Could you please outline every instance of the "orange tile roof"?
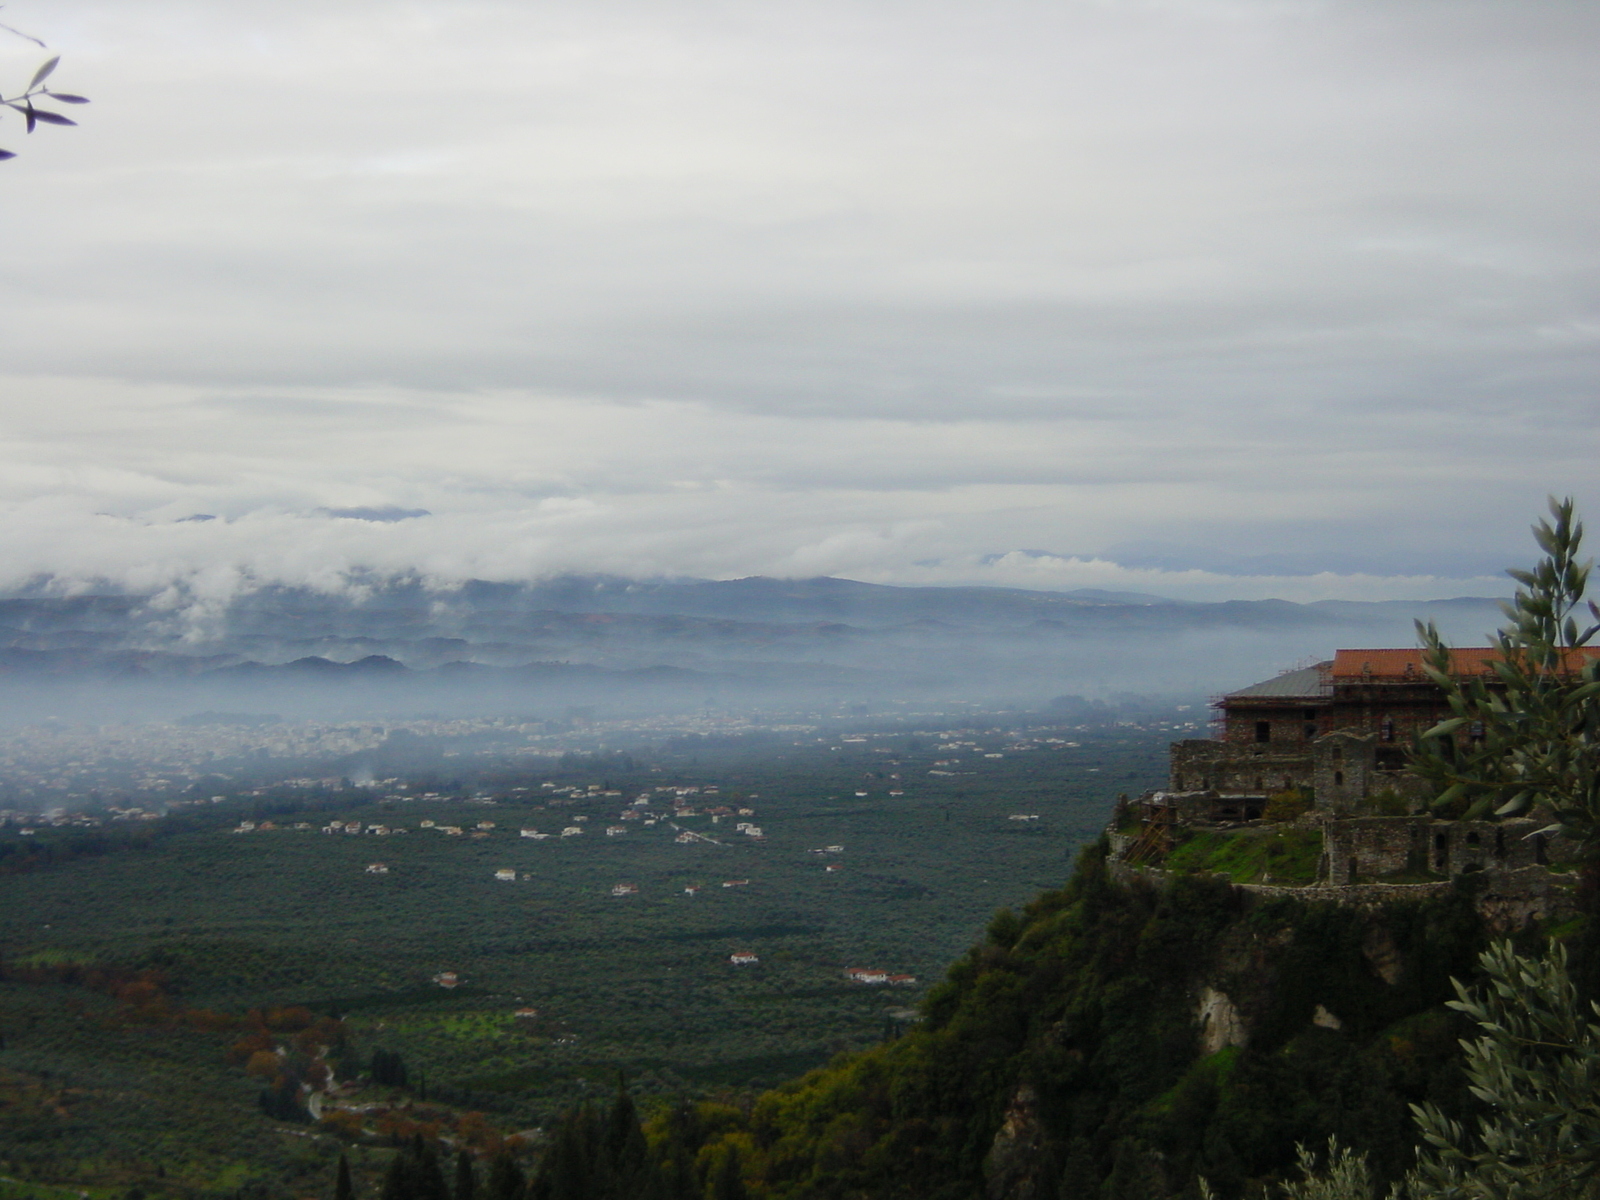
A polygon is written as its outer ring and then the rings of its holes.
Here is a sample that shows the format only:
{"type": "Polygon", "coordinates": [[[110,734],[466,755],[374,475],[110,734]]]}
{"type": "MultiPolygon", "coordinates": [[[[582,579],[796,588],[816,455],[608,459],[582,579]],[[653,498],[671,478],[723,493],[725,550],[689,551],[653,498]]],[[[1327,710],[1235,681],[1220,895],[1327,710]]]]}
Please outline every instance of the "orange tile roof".
{"type": "MultiPolygon", "coordinates": [[[[1425,652],[1417,648],[1404,649],[1337,649],[1331,672],[1336,681],[1357,680],[1368,678],[1391,680],[1426,680],[1423,668],[1425,652]]],[[[1491,669],[1489,664],[1502,656],[1497,648],[1451,649],[1452,675],[1488,674],[1491,669]]],[[[1585,661],[1600,657],[1600,647],[1589,646],[1569,653],[1569,664],[1574,671],[1585,661]]]]}

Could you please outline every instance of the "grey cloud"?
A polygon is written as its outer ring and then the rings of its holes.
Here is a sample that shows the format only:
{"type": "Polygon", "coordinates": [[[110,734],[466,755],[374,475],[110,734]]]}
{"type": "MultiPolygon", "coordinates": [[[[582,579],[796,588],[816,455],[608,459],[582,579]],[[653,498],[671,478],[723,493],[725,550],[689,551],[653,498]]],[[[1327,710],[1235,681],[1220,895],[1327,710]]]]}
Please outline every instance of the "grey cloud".
{"type": "Polygon", "coordinates": [[[1465,580],[1523,553],[1525,526],[1550,490],[1594,501],[1595,382],[1600,370],[1600,163],[1589,116],[1600,106],[1600,9],[1467,3],[822,3],[744,8],[695,3],[424,4],[63,0],[24,14],[67,54],[62,72],[96,101],[83,127],[38,140],[5,178],[30,235],[0,246],[7,552],[30,571],[215,572],[334,581],[355,568],[498,573],[575,569],[703,574],[835,570],[895,579],[1019,579],[1163,590],[1139,571],[1370,592],[1416,575],[1465,580]],[[148,518],[138,553],[96,533],[96,510],[148,518]],[[429,521],[306,520],[312,511],[433,513],[429,521]],[[1122,547],[1088,559],[1014,557],[1022,546],[1122,547]],[[199,511],[228,519],[174,526],[199,511]]]}

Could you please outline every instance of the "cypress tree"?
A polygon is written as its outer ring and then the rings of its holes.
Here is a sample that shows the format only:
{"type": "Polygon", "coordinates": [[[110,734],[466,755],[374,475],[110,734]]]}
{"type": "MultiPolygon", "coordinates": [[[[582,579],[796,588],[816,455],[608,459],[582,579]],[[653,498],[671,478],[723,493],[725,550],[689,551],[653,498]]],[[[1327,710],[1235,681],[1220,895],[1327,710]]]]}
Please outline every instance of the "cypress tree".
{"type": "Polygon", "coordinates": [[[523,1200],[526,1187],[526,1179],[510,1152],[502,1150],[492,1163],[488,1183],[488,1200],[523,1200]]]}
{"type": "Polygon", "coordinates": [[[334,1200],[353,1200],[353,1187],[347,1155],[340,1153],[337,1168],[334,1200]]]}
{"type": "Polygon", "coordinates": [[[457,1153],[455,1179],[454,1200],[475,1200],[476,1180],[471,1152],[463,1146],[457,1153]]]}
{"type": "Polygon", "coordinates": [[[417,1200],[406,1150],[403,1146],[391,1160],[385,1172],[380,1191],[380,1200],[417,1200]]]}
{"type": "Polygon", "coordinates": [[[542,1160],[532,1191],[533,1200],[596,1200],[604,1194],[594,1152],[598,1147],[598,1124],[589,1105],[585,1104],[566,1113],[542,1160]]]}
{"type": "Polygon", "coordinates": [[[692,1103],[683,1100],[669,1113],[665,1137],[659,1149],[653,1174],[660,1180],[662,1193],[670,1200],[703,1200],[703,1191],[695,1167],[696,1156],[704,1141],[704,1132],[698,1111],[692,1103]]]}
{"type": "Polygon", "coordinates": [[[710,1194],[710,1200],[749,1200],[749,1194],[743,1182],[738,1151],[735,1147],[729,1146],[713,1179],[710,1194]]]}
{"type": "Polygon", "coordinates": [[[418,1190],[417,1200],[452,1200],[436,1151],[418,1134],[414,1141],[418,1190]]]}
{"type": "Polygon", "coordinates": [[[435,1151],[418,1135],[399,1149],[386,1172],[381,1192],[381,1200],[452,1200],[435,1151]]]}
{"type": "Polygon", "coordinates": [[[626,1089],[624,1081],[619,1074],[618,1092],[607,1121],[603,1148],[614,1182],[614,1189],[619,1196],[631,1198],[643,1191],[650,1165],[648,1148],[633,1100],[626,1089]]]}
{"type": "Polygon", "coordinates": [[[369,1070],[373,1082],[382,1086],[405,1088],[408,1084],[408,1075],[402,1056],[397,1052],[378,1049],[373,1052],[369,1070]]]}

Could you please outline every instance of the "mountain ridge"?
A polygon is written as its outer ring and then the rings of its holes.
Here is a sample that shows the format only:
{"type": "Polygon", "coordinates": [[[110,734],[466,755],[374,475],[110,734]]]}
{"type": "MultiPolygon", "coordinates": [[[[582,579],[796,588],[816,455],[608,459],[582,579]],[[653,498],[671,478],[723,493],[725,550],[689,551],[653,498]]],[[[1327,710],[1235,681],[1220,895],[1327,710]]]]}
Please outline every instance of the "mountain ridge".
{"type": "MultiPolygon", "coordinates": [[[[822,576],[801,579],[649,580],[570,575],[529,584],[474,580],[440,589],[414,577],[364,581],[346,593],[274,585],[242,592],[224,603],[163,593],[47,595],[43,584],[0,600],[0,686],[40,679],[211,686],[248,679],[304,689],[363,682],[416,696],[436,684],[454,705],[473,703],[460,666],[442,674],[436,669],[455,663],[485,668],[483,704],[508,703],[521,678],[548,690],[637,691],[651,704],[670,691],[665,677],[698,694],[760,692],[760,705],[787,704],[780,694],[789,685],[794,705],[925,698],[1032,704],[1063,694],[1106,696],[1118,691],[1197,696],[1242,686],[1347,645],[1413,645],[1415,618],[1435,620],[1459,644],[1473,644],[1500,619],[1496,601],[1472,597],[1423,602],[1240,600],[1183,603],[1135,594],[879,584],[822,576]],[[516,671],[540,663],[590,668],[575,670],[516,671]]],[[[228,707],[233,701],[215,695],[205,705],[228,707]]]]}

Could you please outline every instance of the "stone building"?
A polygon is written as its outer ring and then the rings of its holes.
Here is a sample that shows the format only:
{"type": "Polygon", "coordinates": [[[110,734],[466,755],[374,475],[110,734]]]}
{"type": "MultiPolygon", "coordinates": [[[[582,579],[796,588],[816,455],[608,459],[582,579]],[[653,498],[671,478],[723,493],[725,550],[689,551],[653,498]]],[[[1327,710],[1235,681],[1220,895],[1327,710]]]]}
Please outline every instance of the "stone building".
{"type": "MultiPolygon", "coordinates": [[[[1224,828],[1261,819],[1273,794],[1298,789],[1312,798],[1311,810],[1294,819],[1299,828],[1319,831],[1322,850],[1314,881],[1285,887],[1266,883],[1242,885],[1261,893],[1295,892],[1307,887],[1341,903],[1376,903],[1432,888],[1466,872],[1482,872],[1476,903],[1496,928],[1510,930],[1571,911],[1573,877],[1561,867],[1574,861],[1579,847],[1549,829],[1548,818],[1495,821],[1439,820],[1423,810],[1427,783],[1404,769],[1416,736],[1449,714],[1443,691],[1422,672],[1422,653],[1415,650],[1340,650],[1333,659],[1228,694],[1218,701],[1222,736],[1171,744],[1169,788],[1119,803],[1109,830],[1114,870],[1165,879],[1164,859],[1186,839],[1185,827],[1224,828]]],[[[1452,667],[1462,677],[1492,671],[1494,650],[1454,652],[1452,667]]]]}
{"type": "MultiPolygon", "coordinates": [[[[1303,745],[1332,730],[1353,729],[1376,736],[1381,766],[1397,765],[1412,738],[1448,715],[1448,706],[1440,688],[1425,674],[1422,649],[1338,649],[1334,658],[1225,695],[1217,702],[1222,724],[1222,739],[1230,744],[1290,746],[1303,745]]],[[[1493,681],[1497,648],[1450,650],[1451,674],[1458,679],[1481,678],[1493,681]]],[[[1600,656],[1600,646],[1572,652],[1574,670],[1585,660],[1600,656]]]]}
{"type": "MultiPolygon", "coordinates": [[[[1450,714],[1443,692],[1424,672],[1424,652],[1418,649],[1344,649],[1329,660],[1226,694],[1218,702],[1220,737],[1182,741],[1172,745],[1170,791],[1216,793],[1223,809],[1256,816],[1266,796],[1295,787],[1313,794],[1317,808],[1346,813],[1386,790],[1406,798],[1417,786],[1404,770],[1415,737],[1450,714]]],[[[1452,650],[1452,673],[1461,678],[1492,676],[1497,649],[1452,650]]],[[[1600,648],[1585,648],[1583,655],[1600,655],[1600,648]]]]}

